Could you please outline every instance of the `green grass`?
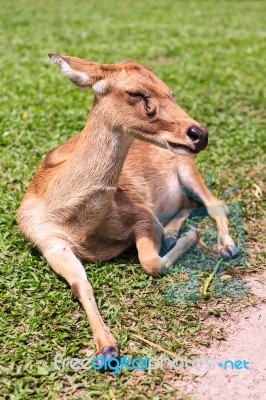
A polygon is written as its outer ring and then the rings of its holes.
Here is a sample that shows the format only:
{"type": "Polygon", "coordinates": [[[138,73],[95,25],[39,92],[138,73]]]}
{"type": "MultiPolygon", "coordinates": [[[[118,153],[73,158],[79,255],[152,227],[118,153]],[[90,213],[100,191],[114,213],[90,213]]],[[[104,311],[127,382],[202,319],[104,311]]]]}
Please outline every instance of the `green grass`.
{"type": "MultiPolygon", "coordinates": [[[[222,265],[234,278],[241,280],[245,272],[259,272],[265,265],[265,256],[262,251],[263,209],[254,184],[263,187],[263,155],[265,151],[265,70],[266,42],[265,23],[266,3],[262,1],[176,1],[172,0],[122,1],[43,1],[18,0],[10,2],[0,0],[1,84],[0,108],[1,122],[0,148],[1,152],[1,202],[0,206],[1,242],[0,266],[1,270],[1,353],[2,373],[0,398],[21,399],[33,398],[102,399],[175,399],[181,397],[177,390],[179,376],[175,373],[157,371],[138,377],[125,371],[115,376],[94,371],[56,371],[53,367],[53,357],[59,352],[66,356],[81,356],[81,350],[88,347],[94,349],[92,335],[83,312],[65,282],[57,277],[39,254],[27,244],[19,234],[16,222],[16,212],[24,192],[37,166],[48,151],[83,128],[93,97],[92,93],[77,91],[50,63],[46,53],[52,52],[81,57],[97,62],[114,63],[127,59],[132,59],[147,65],[171,87],[179,104],[194,118],[209,128],[210,144],[206,151],[198,156],[198,164],[202,173],[213,179],[213,192],[220,196],[233,185],[235,189],[226,198],[226,203],[242,202],[245,222],[245,241],[242,234],[239,246],[246,245],[249,251],[249,258],[222,265]]],[[[217,319],[233,307],[241,307],[249,298],[215,297],[215,282],[210,285],[208,298],[192,303],[167,302],[164,296],[171,285],[182,284],[185,292],[186,272],[194,264],[206,266],[196,273],[201,288],[217,261],[209,245],[215,241],[215,225],[208,219],[201,221],[203,234],[202,251],[195,249],[180,261],[176,273],[157,281],[144,274],[135,255],[131,254],[111,263],[86,264],[87,274],[94,288],[101,313],[118,339],[122,353],[132,357],[145,355],[160,356],[160,352],[131,336],[132,331],[180,355],[191,355],[198,344],[210,344],[214,334],[212,317],[217,319]]],[[[232,213],[233,233],[237,238],[239,227],[234,221],[236,214],[232,213]]],[[[216,336],[223,337],[223,332],[218,332],[216,336]]]]}

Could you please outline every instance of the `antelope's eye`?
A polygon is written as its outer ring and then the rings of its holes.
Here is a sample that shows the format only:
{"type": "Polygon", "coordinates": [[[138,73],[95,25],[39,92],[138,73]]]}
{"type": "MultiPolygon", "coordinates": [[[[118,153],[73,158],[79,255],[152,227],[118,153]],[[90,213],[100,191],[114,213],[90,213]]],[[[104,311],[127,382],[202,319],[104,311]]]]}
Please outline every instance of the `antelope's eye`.
{"type": "Polygon", "coordinates": [[[138,97],[145,98],[145,95],[143,93],[139,92],[127,91],[126,93],[131,97],[136,98],[140,98],[138,97]]]}

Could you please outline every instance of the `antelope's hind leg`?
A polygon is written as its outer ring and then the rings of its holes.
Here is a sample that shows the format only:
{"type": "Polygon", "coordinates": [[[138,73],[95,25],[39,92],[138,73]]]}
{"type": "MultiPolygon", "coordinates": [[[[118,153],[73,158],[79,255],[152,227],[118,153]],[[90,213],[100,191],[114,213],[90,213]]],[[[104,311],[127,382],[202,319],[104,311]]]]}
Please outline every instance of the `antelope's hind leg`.
{"type": "Polygon", "coordinates": [[[73,292],[79,300],[84,309],[93,333],[94,340],[97,346],[97,357],[102,355],[107,359],[119,357],[117,342],[104,322],[97,307],[92,287],[88,280],[83,266],[72,250],[69,244],[56,240],[42,251],[42,252],[47,261],[55,272],[64,278],[69,284],[73,292]]]}

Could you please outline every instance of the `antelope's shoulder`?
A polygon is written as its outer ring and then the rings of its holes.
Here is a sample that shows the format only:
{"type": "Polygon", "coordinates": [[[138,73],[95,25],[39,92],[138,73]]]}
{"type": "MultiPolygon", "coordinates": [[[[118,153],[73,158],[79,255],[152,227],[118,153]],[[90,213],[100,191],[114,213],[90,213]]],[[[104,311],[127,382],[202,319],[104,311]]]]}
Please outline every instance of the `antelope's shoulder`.
{"type": "Polygon", "coordinates": [[[46,156],[42,163],[42,168],[46,169],[50,169],[64,163],[73,152],[78,142],[80,137],[80,133],[78,133],[78,134],[71,138],[69,140],[50,151],[46,156]]]}

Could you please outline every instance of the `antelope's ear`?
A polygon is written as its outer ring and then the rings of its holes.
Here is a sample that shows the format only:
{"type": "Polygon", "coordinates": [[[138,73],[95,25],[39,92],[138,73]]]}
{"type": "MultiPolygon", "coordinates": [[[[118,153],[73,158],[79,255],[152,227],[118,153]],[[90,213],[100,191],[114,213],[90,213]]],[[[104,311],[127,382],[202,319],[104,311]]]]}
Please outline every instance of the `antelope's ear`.
{"type": "Polygon", "coordinates": [[[100,94],[104,92],[106,87],[106,83],[103,74],[102,69],[100,64],[94,63],[81,59],[74,57],[63,56],[55,54],[49,53],[48,55],[51,59],[53,63],[59,66],[63,74],[69,78],[75,85],[82,89],[87,89],[92,88],[96,92],[100,94]]]}

